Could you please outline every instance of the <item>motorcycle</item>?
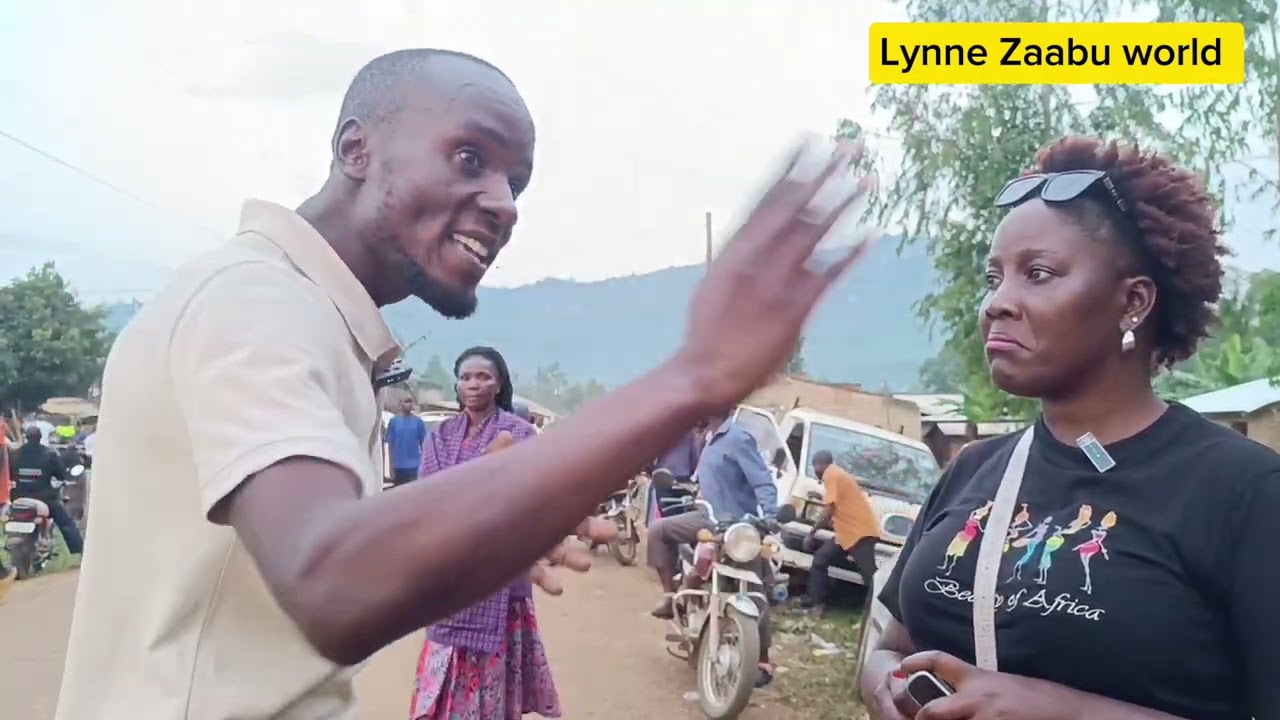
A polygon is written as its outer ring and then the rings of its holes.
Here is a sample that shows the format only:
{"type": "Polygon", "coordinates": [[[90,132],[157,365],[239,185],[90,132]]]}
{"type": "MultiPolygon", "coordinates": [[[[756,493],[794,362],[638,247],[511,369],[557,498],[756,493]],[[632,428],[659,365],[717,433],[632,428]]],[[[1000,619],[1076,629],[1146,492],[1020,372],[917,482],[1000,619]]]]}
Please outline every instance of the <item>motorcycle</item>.
{"type": "Polygon", "coordinates": [[[634,478],[626,488],[612,494],[599,509],[599,515],[615,523],[617,530],[616,538],[607,544],[610,553],[618,563],[624,566],[633,566],[637,560],[640,541],[637,522],[641,506],[636,500],[642,484],[634,478]]]}
{"type": "MultiPolygon", "coordinates": [[[[48,504],[35,498],[16,498],[9,506],[8,519],[4,522],[5,544],[11,563],[17,571],[19,580],[29,579],[43,571],[56,555],[54,524],[48,504]]],[[[73,483],[85,473],[83,465],[75,465],[68,473],[70,477],[67,482],[53,480],[53,486],[58,492],[65,495],[64,489],[67,483],[73,483]]]]}
{"type": "Polygon", "coordinates": [[[685,482],[677,481],[672,473],[664,468],[658,468],[652,473],[650,484],[655,488],[664,492],[666,496],[654,495],[658,500],[657,514],[660,519],[684,513],[694,509],[693,500],[697,493],[698,487],[696,482],[691,481],[685,482]]]}
{"type": "MultiPolygon", "coordinates": [[[[757,680],[761,641],[759,628],[762,610],[768,604],[764,582],[752,568],[760,556],[770,560],[780,547],[776,522],[750,517],[740,520],[717,522],[713,529],[699,531],[696,545],[680,547],[682,573],[677,579],[679,589],[673,599],[674,620],[669,621],[673,631],[667,636],[669,654],[691,663],[695,670],[697,695],[702,713],[711,720],[729,720],[738,717],[748,705],[757,680]]],[[[703,508],[714,518],[710,503],[695,500],[693,511],[703,508]]]]}

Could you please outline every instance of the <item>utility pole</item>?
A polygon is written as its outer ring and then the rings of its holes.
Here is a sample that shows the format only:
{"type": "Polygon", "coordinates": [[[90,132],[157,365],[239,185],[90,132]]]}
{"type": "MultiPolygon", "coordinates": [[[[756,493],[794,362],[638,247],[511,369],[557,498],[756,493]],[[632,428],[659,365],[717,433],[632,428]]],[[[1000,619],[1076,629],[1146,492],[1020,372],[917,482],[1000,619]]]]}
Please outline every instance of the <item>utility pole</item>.
{"type": "Polygon", "coordinates": [[[708,210],[705,214],[705,260],[704,271],[709,268],[712,258],[712,214],[708,210]]]}

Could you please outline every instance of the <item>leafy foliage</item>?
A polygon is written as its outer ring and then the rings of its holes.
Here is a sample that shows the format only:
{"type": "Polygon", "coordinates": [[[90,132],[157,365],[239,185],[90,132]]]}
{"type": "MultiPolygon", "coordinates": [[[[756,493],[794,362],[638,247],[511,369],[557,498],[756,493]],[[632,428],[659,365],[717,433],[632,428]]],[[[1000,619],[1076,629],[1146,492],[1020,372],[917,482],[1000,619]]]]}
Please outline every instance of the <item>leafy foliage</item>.
{"type": "Polygon", "coordinates": [[[593,378],[581,383],[571,381],[557,363],[536,369],[532,380],[527,383],[521,381],[518,376],[515,380],[517,393],[528,397],[559,413],[571,413],[582,404],[606,393],[607,389],[593,378]]]}
{"type": "MultiPolygon", "coordinates": [[[[1067,133],[1082,132],[1134,140],[1156,146],[1207,171],[1246,155],[1250,138],[1242,128],[1276,145],[1277,98],[1276,9],[1276,0],[1160,0],[1153,4],[1096,0],[906,0],[900,3],[914,21],[950,22],[1037,21],[1082,22],[1111,20],[1117,11],[1139,7],[1157,10],[1161,19],[1218,19],[1244,22],[1250,45],[1248,80],[1244,86],[1180,86],[1174,89],[1140,86],[985,85],[973,86],[882,85],[873,89],[873,108],[886,117],[888,133],[901,142],[902,156],[889,174],[894,192],[878,194],[870,209],[884,229],[905,228],[903,244],[924,243],[938,273],[938,285],[917,303],[917,312],[944,341],[945,363],[954,369],[955,389],[966,395],[965,412],[971,421],[1031,415],[1035,402],[1002,394],[991,382],[978,333],[978,310],[986,288],[981,269],[1001,213],[990,202],[1003,183],[1026,169],[1040,147],[1067,133]],[[1272,129],[1261,127],[1268,118],[1272,129]]],[[[855,124],[843,119],[836,129],[847,136],[855,124]]]]}
{"type": "Polygon", "coordinates": [[[419,382],[424,385],[441,389],[447,389],[452,387],[454,383],[453,375],[443,362],[439,355],[432,355],[418,378],[419,382]]]}
{"type": "Polygon", "coordinates": [[[77,300],[53,263],[47,263],[0,289],[0,405],[16,409],[32,409],[52,396],[83,396],[91,384],[98,380],[112,340],[106,329],[102,310],[84,308],[77,300]]]}
{"type": "Polygon", "coordinates": [[[1263,378],[1280,378],[1280,272],[1263,271],[1241,281],[1231,288],[1219,304],[1221,325],[1215,336],[1204,344],[1197,355],[1157,380],[1157,388],[1164,397],[1178,399],[1263,378]]]}

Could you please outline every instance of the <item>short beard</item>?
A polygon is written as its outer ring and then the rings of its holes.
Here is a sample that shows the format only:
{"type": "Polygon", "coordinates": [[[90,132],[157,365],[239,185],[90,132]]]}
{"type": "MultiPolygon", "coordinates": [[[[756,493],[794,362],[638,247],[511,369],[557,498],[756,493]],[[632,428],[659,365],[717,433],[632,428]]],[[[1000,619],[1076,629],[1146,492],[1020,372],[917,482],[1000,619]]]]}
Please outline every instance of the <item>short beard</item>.
{"type": "Polygon", "coordinates": [[[464,319],[470,317],[476,310],[478,301],[474,292],[465,292],[450,288],[433,278],[415,263],[408,262],[405,279],[411,295],[417,297],[443,316],[450,319],[464,319]]]}

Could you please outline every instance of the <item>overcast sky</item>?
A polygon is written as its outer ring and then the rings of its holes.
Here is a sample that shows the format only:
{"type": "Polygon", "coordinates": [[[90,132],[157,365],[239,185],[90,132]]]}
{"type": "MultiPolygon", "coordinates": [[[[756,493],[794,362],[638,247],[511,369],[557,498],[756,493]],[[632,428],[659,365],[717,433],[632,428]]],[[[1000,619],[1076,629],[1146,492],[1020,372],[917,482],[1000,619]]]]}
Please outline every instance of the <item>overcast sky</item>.
{"type": "MultiPolygon", "coordinates": [[[[701,260],[704,210],[726,225],[771,159],[801,129],[829,133],[840,116],[868,121],[866,27],[873,21],[904,19],[901,11],[882,1],[792,0],[649,0],[643,4],[578,0],[380,0],[366,4],[325,0],[224,0],[196,3],[150,0],[66,0],[55,3],[9,3],[0,14],[0,130],[111,182],[118,190],[105,189],[0,136],[0,275],[8,277],[43,259],[55,259],[87,298],[144,292],[162,282],[170,267],[233,232],[241,201],[249,195],[295,205],[320,186],[326,171],[329,141],[342,92],[359,65],[383,52],[404,47],[436,46],[469,51],[502,66],[521,89],[539,127],[534,183],[521,201],[521,225],[488,282],[501,285],[524,284],[547,276],[598,279],[701,260]]],[[[1280,267],[1280,250],[1249,242],[1236,244],[1240,265],[1280,267]]]]}

